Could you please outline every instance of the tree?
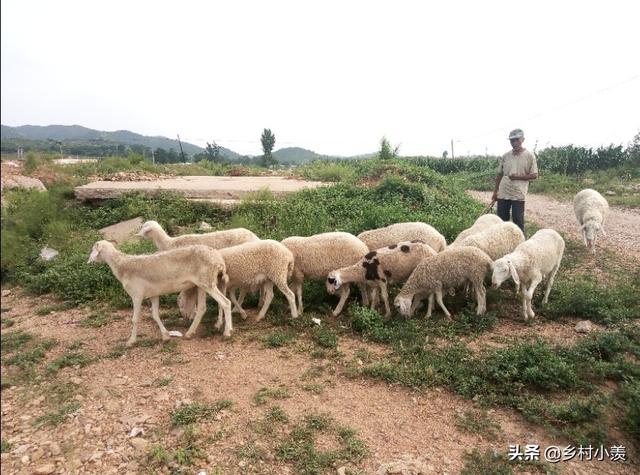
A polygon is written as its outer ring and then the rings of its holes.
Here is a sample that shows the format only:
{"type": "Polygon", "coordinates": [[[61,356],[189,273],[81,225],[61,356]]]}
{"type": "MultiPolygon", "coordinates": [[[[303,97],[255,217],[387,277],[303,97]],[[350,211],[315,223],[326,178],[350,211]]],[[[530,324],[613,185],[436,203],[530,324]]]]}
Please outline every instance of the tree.
{"type": "Polygon", "coordinates": [[[445,159],[448,157],[448,151],[446,150],[442,152],[442,158],[445,159]]]}
{"type": "Polygon", "coordinates": [[[207,143],[205,150],[206,159],[216,163],[222,162],[221,148],[215,141],[211,141],[214,143],[207,143]]]}
{"type": "Polygon", "coordinates": [[[275,136],[270,129],[264,129],[261,138],[261,142],[263,150],[263,156],[262,158],[263,166],[268,167],[276,164],[277,162],[272,155],[272,151],[274,147],[275,143],[275,136]]]}
{"type": "Polygon", "coordinates": [[[387,160],[392,159],[397,157],[399,150],[399,144],[394,149],[387,138],[383,136],[380,143],[381,148],[377,157],[383,160],[387,160]]]}

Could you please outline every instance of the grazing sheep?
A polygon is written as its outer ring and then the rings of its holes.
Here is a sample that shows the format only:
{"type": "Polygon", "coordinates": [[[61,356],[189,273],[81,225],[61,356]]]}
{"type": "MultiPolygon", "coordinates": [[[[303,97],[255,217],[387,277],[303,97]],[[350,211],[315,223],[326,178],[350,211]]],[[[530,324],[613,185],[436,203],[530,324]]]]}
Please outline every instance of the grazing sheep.
{"type": "MultiPolygon", "coordinates": [[[[136,342],[138,324],[142,302],[146,298],[150,298],[152,306],[152,317],[160,329],[163,341],[169,340],[169,334],[159,318],[159,296],[180,291],[197,286],[197,311],[193,322],[184,337],[190,338],[194,334],[205,311],[206,293],[212,296],[223,310],[227,324],[231,323],[231,311],[230,302],[217,287],[218,280],[226,281],[225,263],[219,252],[207,246],[189,246],[148,255],[127,255],[119,251],[111,242],[102,240],[94,244],[88,262],[104,262],[108,264],[114,275],[120,282],[133,301],[133,329],[126,346],[132,346],[136,342]]],[[[231,336],[226,331],[224,336],[231,336]]]]}
{"type": "Polygon", "coordinates": [[[496,215],[492,214],[484,214],[477,219],[471,227],[464,230],[458,235],[454,242],[450,244],[450,247],[455,247],[459,245],[461,241],[467,237],[478,233],[483,231],[493,225],[500,224],[504,221],[496,215]]]}
{"type": "Polygon", "coordinates": [[[340,289],[343,284],[356,283],[364,283],[373,288],[375,293],[371,301],[371,309],[376,307],[377,291],[379,288],[385,305],[385,317],[389,318],[391,311],[388,300],[388,292],[387,287],[388,283],[404,282],[411,274],[415,268],[424,258],[433,256],[437,254],[430,246],[420,240],[403,242],[370,252],[353,265],[330,272],[327,278],[327,290],[332,294],[340,289]]]}
{"type": "Polygon", "coordinates": [[[523,311],[524,319],[535,316],[531,303],[533,294],[537,286],[544,278],[548,277],[543,303],[548,303],[548,297],[563,256],[565,245],[563,238],[553,229],[542,229],[537,232],[528,240],[521,244],[511,253],[495,261],[492,265],[492,286],[497,289],[505,280],[511,277],[519,288],[522,294],[523,311]]]}
{"type": "Polygon", "coordinates": [[[518,226],[511,222],[500,222],[502,223],[493,225],[478,233],[468,236],[457,243],[455,248],[459,247],[468,246],[475,247],[485,252],[493,261],[511,252],[526,239],[518,226]]]}
{"type": "MultiPolygon", "coordinates": [[[[298,318],[294,294],[287,284],[287,280],[292,274],[294,266],[294,258],[291,252],[280,242],[272,240],[260,240],[218,250],[226,265],[227,283],[220,286],[224,294],[228,288],[230,299],[234,305],[234,309],[239,311],[243,319],[247,318],[246,312],[242,309],[241,304],[236,298],[235,293],[236,289],[255,291],[258,287],[263,289],[261,308],[256,321],[261,320],[265,315],[273,298],[273,283],[285,296],[289,304],[292,318],[298,318]]],[[[194,297],[184,297],[183,302],[186,313],[190,314],[195,303],[194,297]]],[[[222,325],[222,314],[219,308],[218,320],[215,326],[218,330],[222,325]]]]}
{"type": "MultiPolygon", "coordinates": [[[[152,240],[158,250],[167,250],[197,244],[206,245],[214,249],[219,249],[249,242],[259,241],[259,239],[254,233],[247,229],[241,228],[198,234],[190,234],[174,237],[170,237],[158,222],[154,221],[145,221],[137,235],[140,237],[152,240]]],[[[191,288],[180,292],[178,299],[178,304],[179,310],[184,319],[193,319],[196,308],[197,289],[191,288]]],[[[244,300],[244,295],[241,295],[240,302],[244,300]]]]}
{"type": "Polygon", "coordinates": [[[594,255],[596,252],[596,243],[598,231],[602,231],[603,235],[606,236],[604,226],[609,210],[609,206],[607,201],[598,191],[591,189],[584,189],[576,194],[574,201],[574,211],[578,222],[580,226],[584,242],[587,248],[590,248],[594,255]]]}
{"type": "Polygon", "coordinates": [[[366,244],[371,251],[401,242],[406,241],[421,240],[427,244],[437,252],[443,251],[447,246],[445,238],[433,227],[425,223],[419,222],[404,222],[390,225],[386,227],[362,232],[357,237],[366,244]]]}
{"type": "Polygon", "coordinates": [[[486,310],[486,294],[484,284],[484,278],[491,265],[491,258],[484,252],[474,247],[465,246],[449,249],[432,257],[425,258],[415,269],[397,296],[394,302],[404,316],[410,316],[417,303],[412,303],[414,297],[418,299],[429,295],[429,302],[426,317],[431,317],[434,296],[447,317],[451,317],[442,300],[444,290],[457,288],[469,281],[475,293],[477,304],[477,315],[483,315],[486,310]]]}
{"type": "MultiPolygon", "coordinates": [[[[304,279],[324,280],[330,271],[351,265],[359,261],[369,250],[366,244],[351,234],[344,232],[329,232],[306,237],[295,236],[286,238],[281,242],[293,253],[295,261],[293,275],[292,287],[298,298],[298,313],[303,314],[302,285],[304,279]]],[[[334,317],[339,315],[350,293],[350,285],[344,285],[339,290],[340,300],[333,312],[334,317]]],[[[359,284],[364,305],[368,305],[368,298],[364,284],[359,284]]]]}
{"type": "Polygon", "coordinates": [[[247,242],[260,240],[254,233],[247,229],[239,228],[200,234],[190,234],[174,237],[170,237],[157,221],[147,221],[142,226],[137,235],[144,238],[151,239],[159,250],[166,250],[184,246],[197,244],[206,245],[214,249],[218,249],[233,246],[247,242]]]}

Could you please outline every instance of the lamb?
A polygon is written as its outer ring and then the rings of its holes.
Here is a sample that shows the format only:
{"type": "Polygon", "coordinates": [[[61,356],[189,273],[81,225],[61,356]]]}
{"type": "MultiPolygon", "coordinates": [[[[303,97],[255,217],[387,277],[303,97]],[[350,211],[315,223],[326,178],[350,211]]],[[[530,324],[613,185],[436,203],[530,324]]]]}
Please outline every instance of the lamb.
{"type": "Polygon", "coordinates": [[[598,191],[591,189],[584,189],[576,194],[574,201],[574,211],[578,222],[580,226],[584,242],[587,248],[590,248],[594,256],[596,252],[595,248],[598,231],[601,231],[605,237],[604,225],[609,211],[609,206],[607,201],[598,191]]]}
{"type": "MultiPolygon", "coordinates": [[[[223,284],[222,289],[224,294],[228,288],[230,298],[236,309],[240,312],[243,319],[247,319],[247,314],[241,307],[241,303],[235,298],[235,289],[252,291],[260,287],[263,289],[261,309],[257,317],[257,322],[264,318],[273,298],[273,283],[285,295],[289,304],[292,318],[298,318],[294,294],[287,284],[287,280],[292,274],[294,266],[294,258],[292,252],[279,242],[272,240],[259,240],[221,249],[218,251],[225,263],[226,267],[227,282],[223,284]]],[[[182,299],[186,313],[190,314],[195,303],[193,297],[189,296],[182,299]]],[[[218,330],[222,325],[222,314],[219,308],[218,320],[215,326],[218,330]]],[[[225,323],[225,331],[231,330],[225,323]]]]}
{"type": "MultiPolygon", "coordinates": [[[[295,262],[292,278],[292,287],[298,298],[298,313],[303,314],[302,285],[305,278],[309,279],[324,280],[330,271],[355,264],[369,251],[367,245],[351,234],[344,232],[329,232],[306,237],[295,236],[286,238],[281,242],[293,253],[295,262]]],[[[339,315],[350,293],[350,285],[344,285],[339,290],[340,300],[333,312],[334,317],[339,315]]],[[[359,284],[364,305],[368,305],[368,298],[364,284],[359,284]]]]}
{"type": "MultiPolygon", "coordinates": [[[[199,244],[206,245],[214,249],[219,249],[244,243],[257,241],[260,239],[252,232],[244,228],[237,228],[233,229],[200,234],[190,234],[174,237],[170,237],[158,222],[150,220],[145,222],[137,234],[140,237],[152,240],[159,250],[164,250],[173,249],[189,245],[199,244]]],[[[178,304],[181,315],[185,318],[193,319],[196,306],[197,290],[194,288],[185,290],[178,295],[178,304]]],[[[244,295],[241,295],[240,302],[244,299],[244,295]]]]}
{"type": "Polygon", "coordinates": [[[433,227],[425,223],[419,222],[407,222],[393,224],[386,227],[362,232],[357,237],[367,245],[370,251],[378,249],[404,241],[422,240],[437,252],[443,251],[447,246],[446,239],[433,227]]]}
{"type": "MultiPolygon", "coordinates": [[[[146,298],[150,298],[152,306],[152,317],[159,327],[163,341],[169,340],[169,333],[161,322],[159,315],[159,296],[180,291],[197,286],[197,311],[194,319],[185,336],[189,339],[194,334],[205,312],[206,298],[207,293],[213,297],[224,312],[226,322],[231,325],[231,309],[230,302],[217,287],[218,280],[227,281],[225,262],[219,252],[203,245],[189,246],[148,255],[127,255],[119,251],[111,242],[102,240],[94,244],[88,262],[107,263],[115,276],[132,299],[133,305],[133,329],[126,346],[135,344],[142,302],[146,298]]],[[[231,336],[227,331],[224,336],[231,336]]]]}
{"type": "Polygon", "coordinates": [[[542,304],[547,304],[550,291],[563,256],[565,245],[563,238],[553,229],[542,229],[537,232],[528,240],[518,246],[514,251],[495,261],[492,265],[492,286],[497,289],[505,280],[511,277],[519,288],[522,294],[523,311],[524,319],[535,316],[531,303],[534,291],[539,283],[548,276],[547,284],[542,304]]]}
{"type": "Polygon", "coordinates": [[[462,240],[471,235],[476,234],[485,230],[493,225],[500,224],[504,221],[496,215],[492,214],[484,214],[477,219],[471,227],[464,230],[458,235],[454,242],[450,244],[450,247],[455,247],[459,245],[462,240]]]}
{"type": "Polygon", "coordinates": [[[511,252],[526,239],[518,226],[510,222],[500,222],[502,223],[493,225],[478,233],[469,236],[457,242],[455,248],[466,246],[470,246],[475,247],[485,252],[493,261],[511,252]]]}
{"type": "Polygon", "coordinates": [[[426,317],[431,317],[434,296],[447,317],[451,317],[442,300],[444,290],[456,288],[470,281],[476,297],[478,315],[484,314],[486,310],[486,294],[484,284],[484,278],[491,265],[491,258],[484,252],[477,248],[466,246],[449,249],[432,257],[425,258],[415,269],[397,296],[394,302],[404,316],[410,316],[417,303],[411,301],[415,298],[419,299],[425,296],[429,296],[429,302],[426,317]]]}
{"type": "Polygon", "coordinates": [[[437,254],[430,246],[419,240],[402,242],[370,252],[353,265],[330,272],[327,278],[327,290],[331,293],[338,291],[343,284],[354,283],[366,283],[369,287],[373,287],[376,294],[372,297],[371,308],[375,307],[377,299],[377,290],[379,289],[385,305],[385,317],[389,318],[391,311],[388,300],[388,292],[387,287],[388,283],[404,282],[411,274],[415,268],[424,258],[433,256],[437,254]]]}

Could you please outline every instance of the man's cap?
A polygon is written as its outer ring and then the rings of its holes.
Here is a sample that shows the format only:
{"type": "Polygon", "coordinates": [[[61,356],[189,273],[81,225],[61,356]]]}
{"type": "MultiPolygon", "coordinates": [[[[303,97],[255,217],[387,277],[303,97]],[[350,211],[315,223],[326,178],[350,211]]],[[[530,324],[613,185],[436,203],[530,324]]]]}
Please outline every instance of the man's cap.
{"type": "Polygon", "coordinates": [[[509,140],[515,139],[524,138],[524,133],[522,129],[513,129],[509,134],[509,140]]]}

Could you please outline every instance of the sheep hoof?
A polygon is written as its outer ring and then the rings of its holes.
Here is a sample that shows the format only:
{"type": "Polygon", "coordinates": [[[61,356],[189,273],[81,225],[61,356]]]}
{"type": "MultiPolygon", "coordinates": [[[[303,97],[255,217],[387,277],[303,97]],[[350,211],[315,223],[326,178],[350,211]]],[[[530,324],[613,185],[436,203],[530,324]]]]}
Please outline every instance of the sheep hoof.
{"type": "Polygon", "coordinates": [[[131,347],[136,343],[136,339],[129,339],[126,343],[126,347],[131,347]]]}
{"type": "Polygon", "coordinates": [[[217,322],[214,326],[214,327],[216,330],[220,330],[222,327],[222,322],[217,322]]]}
{"type": "Polygon", "coordinates": [[[168,333],[163,333],[161,339],[162,337],[162,341],[165,342],[169,341],[171,338],[170,334],[167,332],[168,333]]]}
{"type": "Polygon", "coordinates": [[[226,331],[223,333],[223,337],[225,338],[229,338],[231,337],[231,333],[230,331],[226,331]]]}
{"type": "Polygon", "coordinates": [[[193,333],[195,332],[191,332],[187,331],[189,332],[185,333],[184,338],[187,339],[191,339],[193,337],[193,333]]]}
{"type": "Polygon", "coordinates": [[[248,318],[248,314],[244,311],[240,313],[241,318],[244,320],[246,320],[248,318]]]}

